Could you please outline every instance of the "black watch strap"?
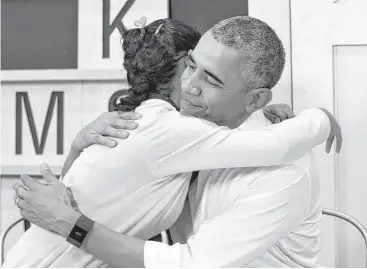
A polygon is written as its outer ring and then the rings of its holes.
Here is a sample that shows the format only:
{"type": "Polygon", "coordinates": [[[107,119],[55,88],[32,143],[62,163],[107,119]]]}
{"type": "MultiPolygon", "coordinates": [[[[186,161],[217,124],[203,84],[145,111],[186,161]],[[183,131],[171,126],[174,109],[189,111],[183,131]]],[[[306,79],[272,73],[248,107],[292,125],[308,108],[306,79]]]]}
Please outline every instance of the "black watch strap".
{"type": "Polygon", "coordinates": [[[66,240],[66,241],[79,248],[80,248],[82,244],[89,232],[92,228],[94,223],[94,221],[83,215],[81,215],[75,224],[68,236],[66,240]]]}

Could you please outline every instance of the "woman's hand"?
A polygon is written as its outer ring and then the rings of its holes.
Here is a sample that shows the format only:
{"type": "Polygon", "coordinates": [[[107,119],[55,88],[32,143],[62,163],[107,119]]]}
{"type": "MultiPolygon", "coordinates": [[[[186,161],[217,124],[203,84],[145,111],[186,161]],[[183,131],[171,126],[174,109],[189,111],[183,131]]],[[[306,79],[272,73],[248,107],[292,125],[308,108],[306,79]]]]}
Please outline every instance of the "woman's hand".
{"type": "Polygon", "coordinates": [[[73,209],[73,199],[71,194],[64,184],[57,179],[46,164],[41,164],[41,172],[42,176],[46,182],[46,185],[40,182],[27,175],[22,175],[21,180],[23,184],[16,183],[13,188],[15,191],[14,201],[20,210],[20,214],[29,221],[34,224],[45,229],[59,234],[66,237],[80,215],[80,213],[73,209]]]}
{"type": "MultiPolygon", "coordinates": [[[[289,105],[285,104],[275,104],[273,105],[266,106],[263,110],[265,117],[270,120],[273,124],[295,117],[294,113],[291,109],[289,105]]],[[[336,141],[336,152],[339,153],[342,147],[343,138],[342,135],[341,128],[339,124],[333,115],[327,110],[323,108],[319,108],[328,116],[330,123],[331,129],[330,134],[327,140],[325,149],[326,153],[330,153],[331,148],[335,138],[336,141]]]]}
{"type": "Polygon", "coordinates": [[[343,138],[342,135],[341,128],[339,124],[335,118],[329,111],[324,108],[319,108],[328,116],[330,123],[330,128],[331,126],[330,133],[330,134],[327,140],[326,145],[325,151],[328,153],[330,152],[332,145],[334,141],[334,138],[336,138],[336,152],[339,153],[342,147],[343,138]]]}
{"type": "Polygon", "coordinates": [[[272,104],[274,105],[269,105],[263,108],[263,112],[266,118],[272,122],[274,124],[279,123],[282,121],[295,117],[294,113],[288,104],[272,104]]]}
{"type": "Polygon", "coordinates": [[[93,144],[98,144],[113,148],[118,144],[115,140],[110,137],[125,139],[129,136],[129,130],[133,130],[138,127],[138,123],[133,121],[141,118],[141,114],[133,112],[126,112],[116,111],[114,112],[106,112],[102,114],[95,120],[91,123],[86,126],[78,133],[76,137],[72,143],[72,149],[78,152],[82,151],[86,148],[93,144]]]}

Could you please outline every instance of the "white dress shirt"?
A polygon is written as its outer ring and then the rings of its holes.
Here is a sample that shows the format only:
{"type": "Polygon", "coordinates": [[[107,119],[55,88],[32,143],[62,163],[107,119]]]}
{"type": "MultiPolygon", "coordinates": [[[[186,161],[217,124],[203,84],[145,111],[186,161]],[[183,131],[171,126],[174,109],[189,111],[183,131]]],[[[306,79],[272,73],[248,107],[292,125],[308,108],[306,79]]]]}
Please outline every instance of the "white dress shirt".
{"type": "MultiPolygon", "coordinates": [[[[208,170],[200,172],[198,178],[190,188],[189,197],[182,214],[175,225],[171,228],[172,237],[180,242],[170,246],[156,242],[146,242],[145,247],[145,267],[264,267],[268,268],[279,267],[315,267],[320,246],[319,242],[321,209],[320,200],[320,186],[310,153],[298,160],[281,166],[208,170]]],[[[255,113],[243,124],[239,128],[243,130],[255,130],[264,127],[268,124],[261,111],[255,113]]]]}
{"type": "MultiPolygon", "coordinates": [[[[181,213],[187,194],[191,175],[191,171],[218,168],[273,165],[297,158],[305,154],[305,149],[325,141],[330,131],[330,124],[326,115],[318,109],[306,110],[303,115],[280,124],[262,130],[252,131],[231,130],[225,127],[219,127],[213,123],[192,117],[184,117],[165,101],[154,99],[145,102],[136,110],[144,115],[139,121],[139,128],[131,133],[128,139],[120,140],[115,148],[94,145],[86,149],[74,163],[62,181],[71,189],[81,211],[87,216],[99,223],[117,232],[136,236],[143,239],[148,239],[171,227],[181,213]]],[[[60,236],[33,225],[20,239],[8,254],[4,264],[5,267],[105,267],[105,264],[90,254],[69,244],[60,236]]]]}

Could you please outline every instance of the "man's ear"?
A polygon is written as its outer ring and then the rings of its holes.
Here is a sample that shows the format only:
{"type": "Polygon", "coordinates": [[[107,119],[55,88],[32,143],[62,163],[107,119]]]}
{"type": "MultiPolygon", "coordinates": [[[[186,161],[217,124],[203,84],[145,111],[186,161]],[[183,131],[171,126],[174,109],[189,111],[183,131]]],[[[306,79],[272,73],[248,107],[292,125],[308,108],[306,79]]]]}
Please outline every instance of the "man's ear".
{"type": "Polygon", "coordinates": [[[246,110],[248,113],[252,113],[259,109],[260,109],[266,106],[272,99],[272,92],[270,89],[266,88],[260,88],[252,90],[251,91],[247,93],[249,102],[246,106],[246,110]]]}

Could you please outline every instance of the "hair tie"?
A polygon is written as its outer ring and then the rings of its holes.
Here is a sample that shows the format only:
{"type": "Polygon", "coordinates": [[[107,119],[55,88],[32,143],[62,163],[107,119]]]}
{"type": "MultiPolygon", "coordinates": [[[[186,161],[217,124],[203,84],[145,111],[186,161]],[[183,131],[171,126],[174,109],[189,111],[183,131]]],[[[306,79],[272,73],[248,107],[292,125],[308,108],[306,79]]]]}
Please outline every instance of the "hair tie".
{"type": "Polygon", "coordinates": [[[142,16],[139,20],[135,20],[134,23],[134,25],[138,28],[140,28],[141,34],[143,37],[145,34],[145,26],[147,22],[147,18],[144,16],[142,16]]]}
{"type": "Polygon", "coordinates": [[[142,16],[139,20],[135,20],[134,23],[134,25],[138,28],[144,28],[146,24],[147,20],[148,19],[144,16],[142,16]]]}
{"type": "Polygon", "coordinates": [[[161,23],[155,32],[155,34],[156,36],[163,25],[163,23],[161,23]]]}

